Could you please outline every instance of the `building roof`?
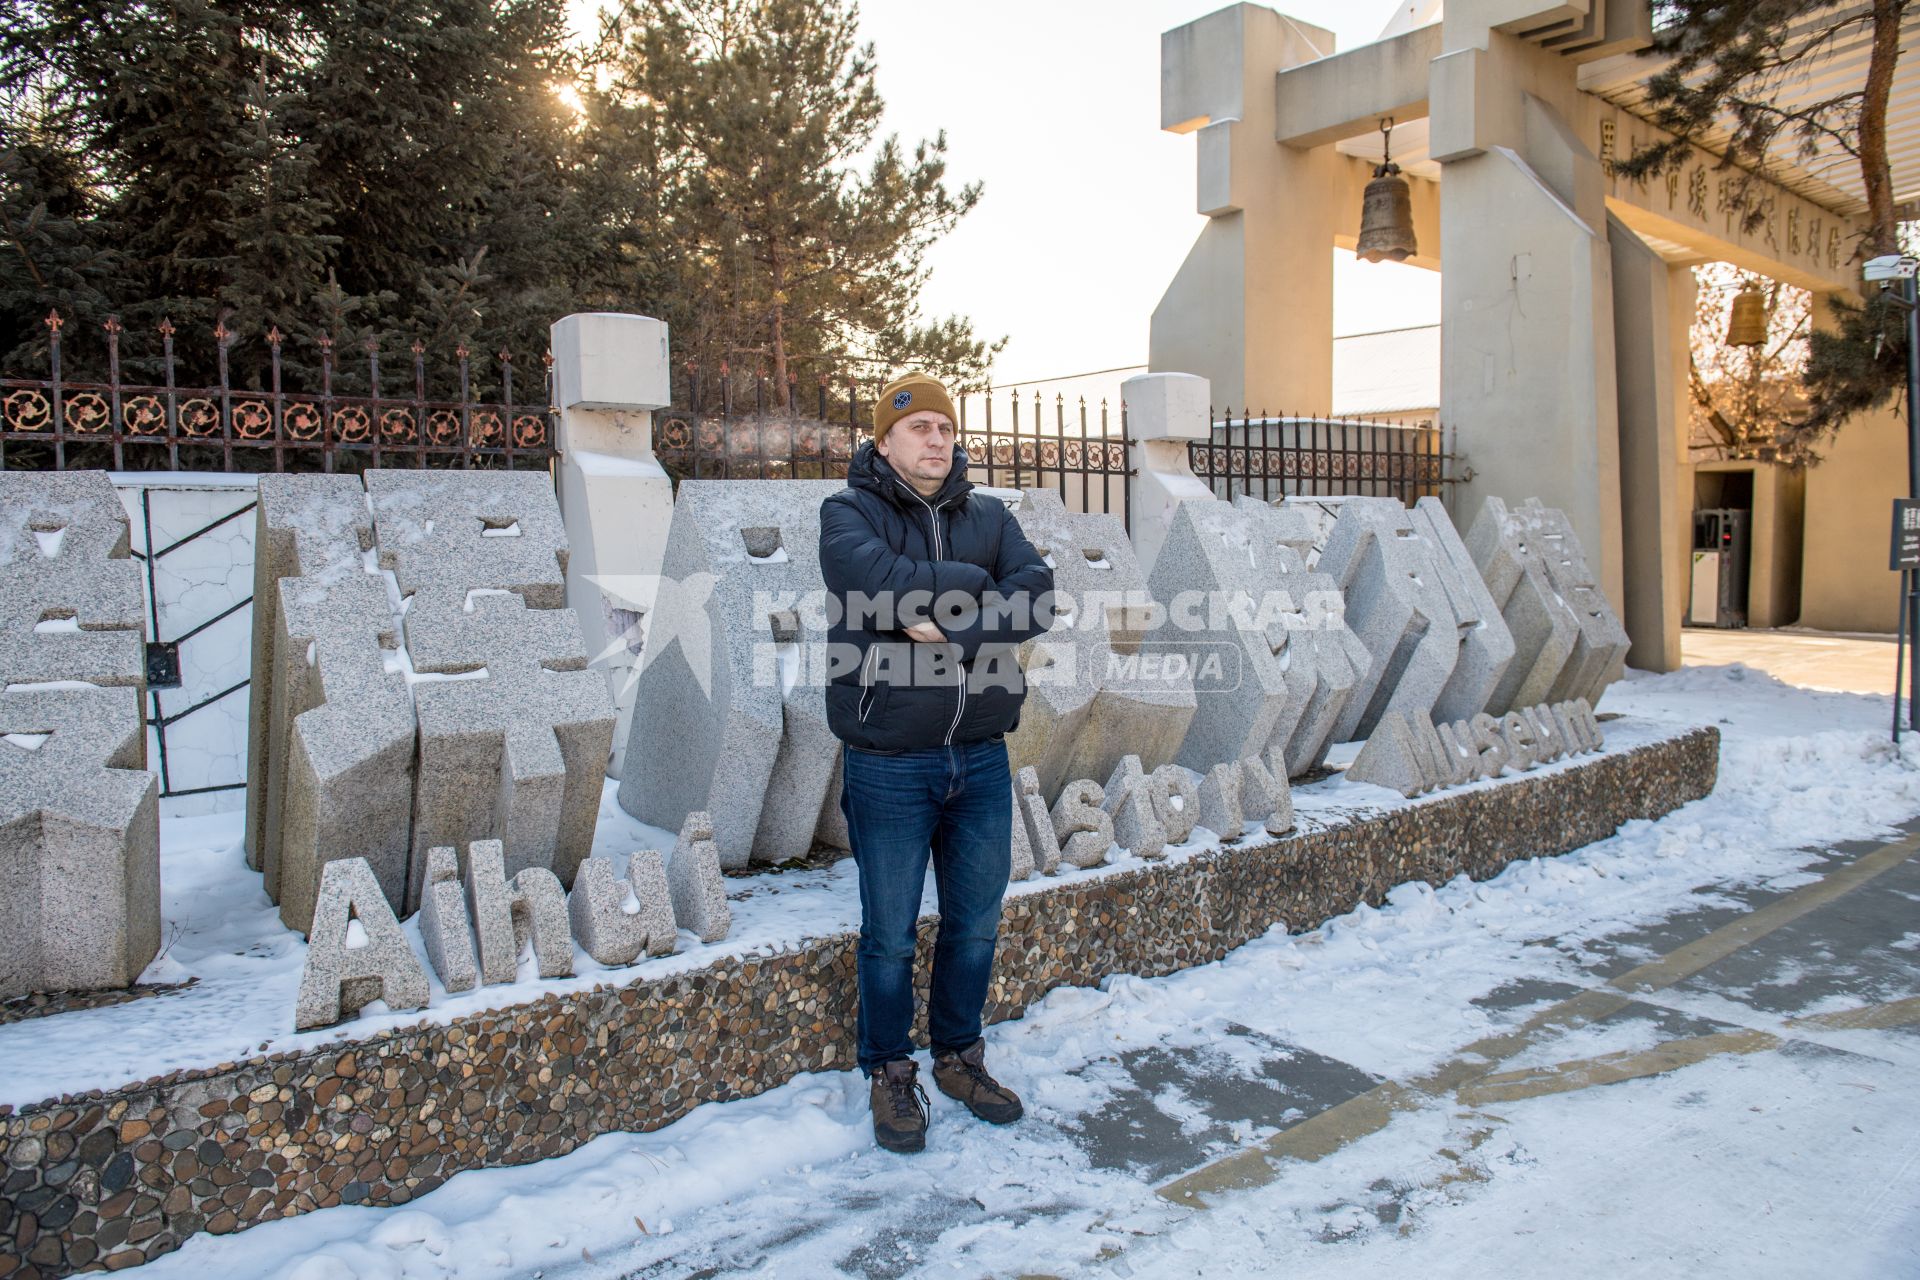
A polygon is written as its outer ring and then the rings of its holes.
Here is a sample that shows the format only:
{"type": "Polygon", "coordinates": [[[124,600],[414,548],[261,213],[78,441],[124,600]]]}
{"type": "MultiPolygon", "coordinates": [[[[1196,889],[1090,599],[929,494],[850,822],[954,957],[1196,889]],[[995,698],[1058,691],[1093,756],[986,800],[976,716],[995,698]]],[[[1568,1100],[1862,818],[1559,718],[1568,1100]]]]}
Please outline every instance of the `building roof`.
{"type": "Polygon", "coordinates": [[[1333,346],[1332,412],[1340,417],[1437,409],[1440,402],[1440,325],[1432,325],[1336,337],[1333,346]]]}
{"type": "MultiPolygon", "coordinates": [[[[1801,155],[1799,134],[1789,127],[1770,148],[1768,173],[1785,187],[1835,212],[1857,217],[1866,213],[1865,187],[1857,159],[1826,140],[1813,156],[1801,155]]],[[[1895,67],[1888,106],[1887,141],[1896,204],[1912,209],[1920,199],[1920,62],[1908,47],[1920,22],[1920,9],[1910,9],[1902,24],[1902,55],[1895,67]]],[[[1871,28],[1854,20],[1767,94],[1785,108],[1801,108],[1864,86],[1871,49],[1871,28]]],[[[1578,74],[1578,87],[1638,116],[1651,118],[1645,82],[1668,62],[1629,51],[1583,64],[1578,74]]],[[[1393,155],[1407,174],[1438,180],[1441,167],[1429,157],[1426,118],[1403,121],[1393,130],[1393,155]]],[[[1798,18],[1793,25],[1795,48],[1871,11],[1870,0],[1837,0],[1798,18]]],[[[1401,0],[1379,38],[1385,39],[1442,19],[1444,0],[1401,0]]],[[[1383,150],[1379,136],[1371,133],[1337,143],[1340,152],[1378,163],[1383,150]]],[[[1706,130],[1696,140],[1709,151],[1723,153],[1730,134],[1724,125],[1706,130]]]]}
{"type": "MultiPolygon", "coordinates": [[[[1866,193],[1858,160],[1828,141],[1811,158],[1800,154],[1800,137],[1789,127],[1775,141],[1769,157],[1772,174],[1788,188],[1834,211],[1859,217],[1866,213],[1866,193]]],[[[1786,108],[1801,108],[1836,95],[1859,90],[1865,83],[1872,39],[1871,27],[1859,23],[1847,27],[1779,85],[1771,100],[1786,108]]],[[[1920,13],[1910,13],[1903,22],[1902,56],[1896,64],[1888,106],[1887,141],[1896,204],[1920,200],[1920,70],[1907,46],[1920,13]]],[[[1583,66],[1578,85],[1634,114],[1649,116],[1645,81],[1665,63],[1625,53],[1583,66]]],[[[1846,0],[1805,15],[1793,24],[1796,42],[1828,32],[1845,20],[1858,18],[1872,6],[1862,0],[1846,0]]],[[[1723,152],[1729,134],[1724,127],[1705,131],[1698,140],[1711,151],[1723,152]]]]}

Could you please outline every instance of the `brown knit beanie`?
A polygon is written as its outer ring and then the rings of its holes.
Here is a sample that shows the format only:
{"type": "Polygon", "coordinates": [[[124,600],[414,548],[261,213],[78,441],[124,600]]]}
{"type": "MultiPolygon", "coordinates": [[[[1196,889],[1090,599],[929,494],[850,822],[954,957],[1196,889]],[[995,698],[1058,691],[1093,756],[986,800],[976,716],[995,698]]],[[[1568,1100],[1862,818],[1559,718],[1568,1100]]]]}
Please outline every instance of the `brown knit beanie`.
{"type": "Polygon", "coordinates": [[[946,388],[936,379],[923,373],[913,373],[896,379],[882,388],[874,407],[874,439],[877,443],[898,420],[918,411],[931,410],[944,414],[957,428],[959,419],[946,388]]]}

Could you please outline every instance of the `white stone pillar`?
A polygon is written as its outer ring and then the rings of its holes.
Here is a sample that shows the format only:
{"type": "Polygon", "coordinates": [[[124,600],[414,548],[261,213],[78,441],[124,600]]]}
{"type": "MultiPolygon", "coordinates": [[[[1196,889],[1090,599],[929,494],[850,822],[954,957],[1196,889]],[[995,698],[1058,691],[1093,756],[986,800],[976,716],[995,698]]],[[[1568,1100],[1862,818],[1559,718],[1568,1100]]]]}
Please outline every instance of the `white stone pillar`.
{"type": "Polygon", "coordinates": [[[1214,498],[1209,486],[1195,477],[1189,465],[1188,441],[1211,439],[1209,381],[1186,373],[1158,373],[1133,377],[1122,384],[1128,433],[1137,451],[1129,484],[1130,535],[1144,575],[1150,575],[1153,563],[1169,532],[1176,505],[1183,501],[1214,498]]]}
{"type": "Polygon", "coordinates": [[[668,334],[664,321],[616,312],[567,315],[551,326],[555,400],[560,410],[558,479],[560,504],[570,547],[566,581],[566,604],[578,611],[593,664],[605,671],[618,713],[608,776],[620,777],[633,702],[632,681],[664,558],[673,505],[671,482],[652,451],[652,411],[672,404],[668,334]]]}

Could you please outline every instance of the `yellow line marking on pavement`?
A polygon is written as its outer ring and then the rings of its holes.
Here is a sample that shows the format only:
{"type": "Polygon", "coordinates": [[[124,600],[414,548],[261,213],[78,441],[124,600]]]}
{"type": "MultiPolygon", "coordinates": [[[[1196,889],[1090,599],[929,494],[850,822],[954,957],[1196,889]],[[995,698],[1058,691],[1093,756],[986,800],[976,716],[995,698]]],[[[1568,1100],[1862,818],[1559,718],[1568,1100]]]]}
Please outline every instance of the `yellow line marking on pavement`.
{"type": "Polygon", "coordinates": [[[1909,859],[1920,847],[1920,833],[1883,847],[1831,873],[1816,882],[1681,947],[1664,957],[1613,979],[1609,985],[1626,991],[1655,990],[1670,986],[1851,891],[1909,859]]]}
{"type": "Polygon", "coordinates": [[[1912,997],[1883,1004],[1789,1019],[1786,1025],[1794,1027],[1811,1027],[1828,1030],[1887,1029],[1920,1023],[1920,997],[1912,997]]]}
{"type": "MultiPolygon", "coordinates": [[[[1156,1193],[1175,1204],[1208,1208],[1204,1195],[1264,1185],[1277,1177],[1281,1160],[1317,1161],[1387,1126],[1395,1113],[1411,1110],[1482,1080],[1501,1062],[1527,1049],[1547,1031],[1568,1031],[1610,1017],[1633,1002],[1634,995],[1670,987],[1883,874],[1920,852],[1920,832],[1883,847],[1654,961],[1621,974],[1601,988],[1585,991],[1532,1015],[1516,1030],[1473,1042],[1437,1068],[1403,1083],[1385,1082],[1261,1142],[1191,1172],[1158,1188],[1156,1193]]],[[[1734,1043],[1743,1032],[1701,1039],[1734,1043]]],[[[1658,1055],[1666,1046],[1635,1057],[1658,1055]]]]}
{"type": "Polygon", "coordinates": [[[1570,1061],[1545,1068],[1520,1070],[1490,1075],[1462,1086],[1456,1095],[1463,1104],[1475,1106],[1568,1092],[1662,1074],[1725,1054],[1749,1054],[1776,1049],[1784,1042],[1778,1037],[1762,1031],[1745,1030],[1663,1042],[1649,1050],[1617,1053],[1570,1061]]]}
{"type": "MultiPolygon", "coordinates": [[[[1547,1067],[1492,1074],[1463,1084],[1456,1093],[1460,1101],[1471,1106],[1565,1092],[1661,1074],[1726,1054],[1748,1054],[1778,1049],[1785,1041],[1769,1032],[1752,1028],[1664,1042],[1646,1051],[1629,1051],[1570,1061],[1547,1067]]],[[[1788,1019],[1787,1027],[1832,1030],[1864,1030],[1887,1029],[1920,1023],[1920,996],[1882,1004],[1788,1019]]]]}

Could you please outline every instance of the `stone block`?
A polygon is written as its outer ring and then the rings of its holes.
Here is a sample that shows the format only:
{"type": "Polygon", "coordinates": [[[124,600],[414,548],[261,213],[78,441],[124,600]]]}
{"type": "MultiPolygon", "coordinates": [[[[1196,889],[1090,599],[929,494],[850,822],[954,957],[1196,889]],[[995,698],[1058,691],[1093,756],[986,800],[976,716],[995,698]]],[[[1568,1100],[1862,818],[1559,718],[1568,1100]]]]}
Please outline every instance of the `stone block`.
{"type": "Polygon", "coordinates": [[[1035,869],[1046,875],[1058,874],[1061,863],[1061,847],[1054,828],[1052,816],[1040,787],[1037,770],[1031,765],[1018,769],[1015,779],[1016,803],[1014,821],[1024,829],[1035,869]]]}
{"type": "MultiPolygon", "coordinates": [[[[1466,723],[1473,742],[1479,754],[1479,773],[1481,777],[1489,778],[1498,777],[1510,761],[1511,750],[1502,733],[1499,721],[1489,713],[1482,712],[1466,723]]],[[[1445,774],[1444,766],[1435,779],[1445,774]]]]}
{"type": "Polygon", "coordinates": [[[1519,772],[1578,751],[1599,749],[1599,726],[1583,699],[1520,709],[1498,718],[1483,711],[1469,719],[1436,724],[1424,714],[1397,711],[1384,718],[1345,773],[1349,779],[1393,788],[1408,797],[1480,778],[1497,778],[1508,766],[1519,772]]]}
{"type": "Polygon", "coordinates": [[[1243,497],[1231,505],[1219,502],[1182,503],[1149,580],[1155,600],[1170,610],[1163,634],[1198,651],[1233,654],[1237,679],[1196,687],[1196,711],[1176,759],[1201,774],[1220,762],[1282,749],[1290,773],[1304,773],[1322,764],[1343,707],[1372,659],[1347,624],[1338,584],[1329,575],[1309,570],[1301,548],[1311,549],[1314,530],[1302,514],[1243,497]]]}
{"type": "Polygon", "coordinates": [[[1425,716],[1416,717],[1404,712],[1392,712],[1382,717],[1344,774],[1348,780],[1390,788],[1409,798],[1423,793],[1433,786],[1434,770],[1429,750],[1418,734],[1417,725],[1425,716]]]}
{"type": "Polygon", "coordinates": [[[609,967],[630,964],[643,952],[654,957],[674,952],[677,940],[670,890],[660,852],[649,849],[631,853],[626,878],[616,877],[611,859],[590,858],[581,864],[567,902],[575,940],[594,960],[609,967]]]}
{"type": "Polygon", "coordinates": [[[550,333],[554,363],[554,402],[566,409],[613,410],[652,410],[673,404],[667,325],[656,318],[622,313],[574,313],[553,323],[550,333]]]}
{"type": "MultiPolygon", "coordinates": [[[[249,717],[246,853],[248,865],[266,874],[268,895],[278,898],[278,851],[284,795],[284,759],[293,717],[313,704],[308,699],[291,709],[275,706],[276,693],[287,696],[283,687],[297,651],[301,665],[311,636],[283,643],[278,582],[312,576],[316,584],[349,582],[372,545],[372,525],[361,480],[355,475],[263,475],[257,482],[249,717]]],[[[387,648],[399,648],[398,628],[390,622],[383,628],[387,648]]]]}
{"type": "Polygon", "coordinates": [[[1101,786],[1088,778],[1067,782],[1050,813],[1053,835],[1059,843],[1061,863],[1078,868],[1087,868],[1105,863],[1109,849],[1114,842],[1114,822],[1102,806],[1103,796],[1101,786]]]}
{"type": "Polygon", "coordinates": [[[365,857],[398,913],[421,907],[430,850],[497,836],[506,845],[509,875],[537,865],[567,880],[590,846],[614,715],[603,679],[589,671],[576,614],[562,607],[566,544],[551,484],[532,473],[379,470],[365,476],[263,476],[257,519],[255,643],[248,814],[248,851],[289,926],[304,927],[325,860],[350,854],[365,857]]]}
{"type": "Polygon", "coordinates": [[[1489,697],[1486,709],[1497,715],[1518,708],[1583,698],[1591,705],[1621,673],[1629,643],[1623,624],[1597,583],[1574,530],[1563,513],[1531,499],[1512,510],[1498,497],[1487,497],[1464,542],[1515,641],[1516,657],[1489,697]]]}
{"type": "Polygon", "coordinates": [[[1291,789],[1283,753],[1276,748],[1271,751],[1265,760],[1254,754],[1240,760],[1241,799],[1243,818],[1248,822],[1259,822],[1268,834],[1277,835],[1290,831],[1294,825],[1291,789]]]}
{"type": "Polygon", "coordinates": [[[123,505],[104,472],[0,472],[0,999],[32,991],[88,990],[130,985],[153,957],[159,943],[158,787],[145,766],[145,614],[138,567],[130,555],[130,528],[123,505]]]}
{"type": "Polygon", "coordinates": [[[1488,619],[1462,619],[1455,602],[1474,608],[1479,598],[1460,577],[1462,563],[1435,540],[1430,515],[1417,519],[1397,499],[1368,497],[1287,499],[1286,505],[1307,511],[1324,530],[1316,567],[1334,576],[1345,598],[1346,618],[1371,655],[1370,665],[1342,713],[1335,733],[1345,741],[1368,736],[1386,712],[1411,710],[1429,714],[1445,695],[1452,703],[1471,702],[1491,666],[1503,671],[1503,646],[1486,641],[1488,619]],[[1465,645],[1473,648],[1462,683],[1449,692],[1465,645]]]}
{"type": "Polygon", "coordinates": [[[297,930],[309,922],[323,864],[336,857],[365,856],[397,913],[419,906],[407,891],[414,781],[415,719],[397,652],[397,629],[384,583],[353,564],[339,574],[280,578],[269,593],[276,605],[270,669],[261,674],[268,683],[269,746],[260,826],[250,830],[269,894],[279,900],[282,922],[297,930]]]}
{"type": "Polygon", "coordinates": [[[676,830],[696,811],[713,815],[715,844],[726,869],[805,855],[819,835],[845,842],[844,824],[836,817],[839,744],[825,725],[824,673],[802,669],[808,654],[825,654],[824,619],[799,604],[824,589],[818,561],[820,503],[845,486],[837,481],[685,481],[679,488],[662,571],[663,577],[642,658],[619,798],[621,806],[644,822],[676,830]]]}
{"type": "Polygon", "coordinates": [[[1134,440],[1207,440],[1211,438],[1210,388],[1208,380],[1196,375],[1181,373],[1150,373],[1129,378],[1122,386],[1130,433],[1134,440]]]}
{"type": "Polygon", "coordinates": [[[1138,755],[1144,767],[1155,768],[1177,755],[1196,707],[1190,673],[1148,678],[1138,660],[1156,611],[1123,523],[1115,516],[1069,514],[1055,492],[1030,488],[1021,494],[1013,513],[1028,539],[1053,567],[1056,595],[1072,608],[1057,612],[1050,631],[1021,645],[1020,660],[1029,684],[1019,727],[1007,737],[1011,768],[1035,767],[1042,796],[1055,795],[1070,779],[1107,778],[1125,754],[1138,755]]]}
{"type": "Polygon", "coordinates": [[[127,687],[0,691],[0,1000],[33,991],[88,990],[128,986],[159,950],[160,920],[157,785],[154,775],[140,768],[145,736],[138,689],[127,687]]]}
{"type": "Polygon", "coordinates": [[[1215,765],[1205,772],[1199,785],[1197,823],[1216,834],[1223,841],[1233,841],[1239,839],[1245,827],[1245,816],[1242,806],[1240,769],[1238,760],[1230,760],[1215,765]]]}
{"type": "Polygon", "coordinates": [[[1468,722],[1457,721],[1452,723],[1442,722],[1435,725],[1441,748],[1442,776],[1446,785],[1458,785],[1486,775],[1480,737],[1468,722]]]}
{"type": "Polygon", "coordinates": [[[456,849],[443,846],[429,850],[420,916],[420,930],[429,963],[449,994],[472,990],[479,981],[474,949],[472,923],[460,878],[456,849]]]}
{"type": "Polygon", "coordinates": [[[530,610],[564,609],[564,579],[569,546],[551,480],[544,472],[380,469],[366,472],[364,479],[376,529],[379,567],[392,572],[403,598],[411,598],[411,610],[433,604],[443,611],[463,611],[476,593],[509,592],[522,598],[530,610]]]}
{"type": "MultiPolygon", "coordinates": [[[[104,471],[44,472],[0,471],[0,685],[76,681],[145,691],[146,618],[138,565],[130,556],[130,529],[125,509],[104,471]]],[[[144,765],[144,736],[135,767],[144,765]]]]}
{"type": "Polygon", "coordinates": [[[1186,769],[1176,764],[1161,765],[1149,775],[1148,788],[1156,818],[1166,833],[1168,844],[1182,844],[1186,842],[1198,820],[1199,789],[1186,769]]]}
{"type": "Polygon", "coordinates": [[[396,1011],[421,1010],[429,1001],[429,985],[426,974],[402,932],[373,871],[363,858],[334,859],[325,865],[308,934],[308,951],[296,1000],[295,1025],[297,1030],[326,1026],[355,1013],[377,999],[396,1011]],[[356,920],[365,940],[356,944],[350,934],[356,920]]]}
{"type": "Polygon", "coordinates": [[[1124,756],[1103,789],[1103,807],[1113,818],[1114,842],[1145,860],[1165,857],[1167,833],[1155,810],[1148,777],[1144,772],[1137,756],[1124,756]]]}
{"type": "Polygon", "coordinates": [[[1011,822],[1010,827],[1010,859],[1009,882],[1019,882],[1031,878],[1037,868],[1032,840],[1029,831],[1019,784],[1016,779],[1010,785],[1011,822]]]}
{"type": "Polygon", "coordinates": [[[1436,699],[1432,711],[1435,720],[1453,720],[1481,713],[1516,654],[1514,639],[1441,499],[1429,496],[1418,499],[1410,513],[1413,524],[1433,547],[1440,583],[1452,607],[1461,643],[1452,674],[1436,699]]]}
{"type": "Polygon", "coordinates": [[[724,940],[731,926],[730,906],[727,900],[712,818],[706,812],[689,814],[680,829],[666,874],[676,927],[693,932],[703,943],[724,940]]]}
{"type": "Polygon", "coordinates": [[[471,608],[416,599],[405,620],[418,724],[418,758],[413,804],[413,879],[408,898],[416,903],[426,850],[440,844],[460,844],[480,834],[503,841],[510,877],[528,868],[546,868],[567,884],[591,847],[614,718],[612,703],[601,676],[588,670],[577,616],[571,610],[530,608],[518,594],[477,596],[471,608]]]}
{"type": "Polygon", "coordinates": [[[467,901],[478,943],[479,970],[482,982],[489,985],[515,981],[520,950],[530,942],[538,976],[545,978],[571,975],[573,952],[566,895],[557,877],[545,867],[527,866],[508,880],[502,841],[490,838],[469,844],[465,877],[467,901]]]}

